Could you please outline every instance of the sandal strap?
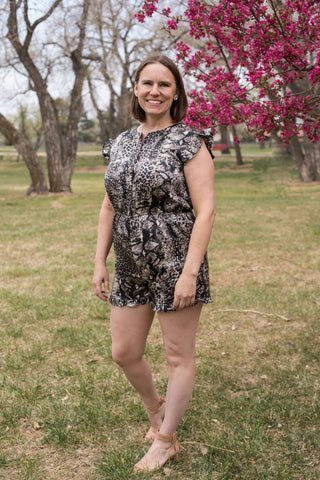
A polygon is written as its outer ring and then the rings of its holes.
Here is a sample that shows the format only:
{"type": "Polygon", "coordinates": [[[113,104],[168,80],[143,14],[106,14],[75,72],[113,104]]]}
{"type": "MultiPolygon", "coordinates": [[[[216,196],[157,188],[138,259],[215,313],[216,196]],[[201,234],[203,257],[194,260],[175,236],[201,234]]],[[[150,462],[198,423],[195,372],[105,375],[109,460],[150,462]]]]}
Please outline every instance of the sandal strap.
{"type": "Polygon", "coordinates": [[[177,439],[177,432],[172,433],[174,434],[169,435],[163,434],[159,432],[155,432],[154,437],[154,438],[164,442],[169,442],[167,443],[175,444],[175,443],[177,439]]]}
{"type": "Polygon", "coordinates": [[[159,410],[163,403],[167,402],[166,401],[163,397],[160,396],[159,400],[156,404],[150,405],[145,405],[146,409],[149,413],[155,413],[159,410]]]}

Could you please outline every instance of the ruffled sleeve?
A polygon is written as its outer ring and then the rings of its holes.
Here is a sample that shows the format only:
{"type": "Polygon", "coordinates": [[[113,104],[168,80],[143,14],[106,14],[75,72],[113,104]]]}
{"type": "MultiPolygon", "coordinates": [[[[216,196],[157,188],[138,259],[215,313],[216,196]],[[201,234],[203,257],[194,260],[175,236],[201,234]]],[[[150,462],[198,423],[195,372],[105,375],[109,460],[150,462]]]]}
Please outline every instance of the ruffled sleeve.
{"type": "Polygon", "coordinates": [[[210,154],[213,159],[214,157],[214,156],[212,152],[213,144],[214,144],[214,140],[212,132],[206,131],[202,131],[198,133],[202,139],[205,143],[210,154]]]}
{"type": "Polygon", "coordinates": [[[183,138],[181,142],[179,142],[179,146],[177,150],[180,160],[184,163],[193,158],[200,149],[203,141],[204,141],[213,159],[214,155],[212,154],[213,140],[213,136],[212,132],[204,131],[199,132],[187,127],[183,133],[183,138]]]}
{"type": "Polygon", "coordinates": [[[110,157],[113,140],[109,138],[103,145],[102,150],[102,155],[103,155],[105,159],[105,163],[108,164],[110,161],[110,157]]]}

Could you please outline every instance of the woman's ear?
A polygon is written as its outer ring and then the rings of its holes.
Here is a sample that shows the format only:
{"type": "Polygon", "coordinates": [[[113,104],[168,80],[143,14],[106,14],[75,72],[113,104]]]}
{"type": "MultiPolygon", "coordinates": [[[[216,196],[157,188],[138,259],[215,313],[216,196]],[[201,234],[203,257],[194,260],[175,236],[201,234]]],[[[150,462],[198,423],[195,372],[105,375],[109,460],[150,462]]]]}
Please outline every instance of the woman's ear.
{"type": "Polygon", "coordinates": [[[134,93],[137,98],[138,95],[138,89],[136,81],[134,84],[134,93]]]}

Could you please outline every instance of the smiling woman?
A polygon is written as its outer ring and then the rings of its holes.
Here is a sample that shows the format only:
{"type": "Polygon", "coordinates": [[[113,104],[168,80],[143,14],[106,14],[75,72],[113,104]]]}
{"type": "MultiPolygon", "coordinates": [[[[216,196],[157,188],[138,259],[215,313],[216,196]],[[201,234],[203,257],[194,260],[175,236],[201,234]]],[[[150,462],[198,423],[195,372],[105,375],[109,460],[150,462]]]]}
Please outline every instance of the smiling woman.
{"type": "Polygon", "coordinates": [[[164,128],[172,123],[170,111],[172,103],[178,99],[176,83],[173,75],[168,68],[160,63],[154,63],[146,66],[141,73],[139,80],[135,83],[134,92],[138,100],[140,107],[144,110],[148,126],[146,130],[144,127],[139,127],[138,131],[144,135],[154,127],[158,128],[164,128]]]}
{"type": "Polygon", "coordinates": [[[206,253],[214,220],[214,169],[211,155],[212,137],[200,134],[181,122],[186,114],[187,100],[181,76],[176,66],[168,57],[155,55],[146,59],[137,70],[131,104],[131,114],[143,123],[138,127],[122,133],[117,139],[104,145],[103,152],[110,161],[105,177],[106,192],[99,218],[97,249],[93,282],[95,293],[101,300],[107,301],[109,292],[109,274],[106,268],[106,259],[113,241],[116,260],[114,281],[110,297],[111,309],[110,321],[112,340],[112,355],[140,396],[145,405],[151,426],[145,438],[154,442],[146,454],[133,471],[152,471],[161,467],[179,451],[176,430],[188,406],[195,380],[195,336],[203,303],[211,302],[210,294],[208,264],[206,253]],[[169,376],[166,399],[162,398],[157,391],[144,353],[147,337],[156,311],[161,326],[166,357],[169,365],[169,376]]]}

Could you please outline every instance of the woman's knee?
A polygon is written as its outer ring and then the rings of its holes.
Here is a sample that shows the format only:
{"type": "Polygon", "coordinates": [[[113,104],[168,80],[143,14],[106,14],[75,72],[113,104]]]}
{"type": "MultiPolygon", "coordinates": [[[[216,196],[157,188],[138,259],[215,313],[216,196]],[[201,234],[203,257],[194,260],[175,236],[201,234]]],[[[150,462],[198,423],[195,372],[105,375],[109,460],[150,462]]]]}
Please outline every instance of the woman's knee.
{"type": "Polygon", "coordinates": [[[111,307],[111,313],[110,322],[112,341],[112,357],[114,361],[122,367],[123,366],[139,361],[143,357],[147,337],[152,321],[154,315],[149,304],[136,307],[111,307]]]}
{"type": "Polygon", "coordinates": [[[195,367],[195,352],[193,351],[189,351],[187,355],[184,352],[183,354],[180,352],[173,349],[167,348],[166,351],[166,357],[169,367],[172,369],[180,368],[189,369],[193,370],[195,367]]]}
{"type": "Polygon", "coordinates": [[[126,345],[113,345],[112,348],[112,357],[113,361],[119,365],[121,367],[125,367],[126,365],[134,363],[141,360],[143,353],[136,350],[136,349],[126,345]]]}

